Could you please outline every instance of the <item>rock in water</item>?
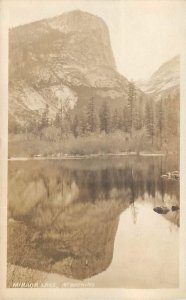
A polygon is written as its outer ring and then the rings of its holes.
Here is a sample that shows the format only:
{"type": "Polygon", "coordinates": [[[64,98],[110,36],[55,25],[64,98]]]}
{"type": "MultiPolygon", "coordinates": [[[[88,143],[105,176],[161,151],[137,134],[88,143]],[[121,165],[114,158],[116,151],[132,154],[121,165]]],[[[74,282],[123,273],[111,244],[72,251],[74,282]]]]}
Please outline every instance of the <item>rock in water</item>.
{"type": "Polygon", "coordinates": [[[162,206],[160,207],[156,207],[153,209],[156,213],[161,214],[167,214],[170,210],[166,207],[162,206]]]}
{"type": "Polygon", "coordinates": [[[179,210],[179,207],[175,205],[173,206],[172,207],[172,211],[175,211],[179,210]]]}

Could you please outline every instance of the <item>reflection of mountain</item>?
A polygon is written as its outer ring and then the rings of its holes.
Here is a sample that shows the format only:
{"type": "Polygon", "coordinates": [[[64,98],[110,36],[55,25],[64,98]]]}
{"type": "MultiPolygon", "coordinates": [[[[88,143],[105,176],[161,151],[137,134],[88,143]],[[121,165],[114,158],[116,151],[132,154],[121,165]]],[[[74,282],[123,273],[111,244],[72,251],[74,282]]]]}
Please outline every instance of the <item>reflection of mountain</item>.
{"type": "Polygon", "coordinates": [[[8,243],[8,260],[11,264],[15,264],[40,270],[62,274],[72,278],[81,279],[90,277],[105,270],[110,264],[112,260],[115,236],[119,219],[119,214],[130,205],[130,196],[123,190],[122,195],[115,189],[110,190],[105,199],[105,193],[101,194],[95,201],[91,201],[85,188],[85,193],[81,190],[71,174],[64,172],[57,166],[43,170],[42,166],[36,166],[32,163],[32,168],[23,167],[15,172],[9,172],[10,177],[9,184],[9,219],[15,218],[20,222],[9,222],[8,229],[9,242],[8,243]],[[15,232],[19,232],[19,238],[15,232]]]}
{"type": "MultiPolygon", "coordinates": [[[[9,164],[9,219],[17,220],[8,223],[8,261],[13,264],[49,272],[54,272],[78,279],[90,277],[107,269],[112,260],[114,244],[120,213],[129,207],[135,211],[135,201],[140,199],[141,203],[148,201],[157,206],[163,203],[170,206],[179,203],[179,189],[178,182],[164,182],[159,175],[167,171],[167,167],[172,170],[177,169],[177,163],[171,159],[153,158],[132,158],[128,159],[90,160],[88,166],[86,161],[41,161],[11,162],[9,164]]],[[[170,223],[174,219],[169,218],[170,223]]]]}
{"type": "MultiPolygon", "coordinates": [[[[36,205],[33,209],[27,216],[28,221],[24,223],[18,222],[10,222],[8,228],[9,242],[8,261],[13,264],[17,264],[26,267],[62,274],[72,278],[81,279],[87,278],[104,271],[110,264],[112,260],[115,236],[121,211],[125,209],[129,206],[129,201],[117,202],[108,199],[94,203],[77,203],[65,207],[54,201],[44,200],[40,205],[36,205]],[[19,238],[17,239],[16,231],[19,231],[19,238]]],[[[26,216],[25,211],[23,216],[26,216]]]]}
{"type": "MultiPolygon", "coordinates": [[[[52,231],[46,232],[43,238],[45,243],[51,245],[55,248],[56,255],[58,257],[51,269],[54,272],[66,275],[68,277],[83,279],[99,273],[105,270],[111,264],[113,253],[114,241],[119,219],[118,214],[127,207],[127,203],[120,207],[112,201],[105,201],[95,204],[88,203],[87,205],[82,205],[76,204],[64,214],[61,214],[58,219],[54,224],[55,232],[52,231]],[[61,260],[61,256],[66,258],[61,260]]],[[[53,252],[53,248],[49,250],[53,252]]]]}

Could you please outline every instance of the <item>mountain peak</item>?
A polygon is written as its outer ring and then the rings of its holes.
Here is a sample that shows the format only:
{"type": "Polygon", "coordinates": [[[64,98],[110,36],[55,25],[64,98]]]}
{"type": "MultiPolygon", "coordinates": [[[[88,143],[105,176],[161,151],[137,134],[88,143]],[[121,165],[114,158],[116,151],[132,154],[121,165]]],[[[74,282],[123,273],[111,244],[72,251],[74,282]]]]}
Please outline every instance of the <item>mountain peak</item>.
{"type": "Polygon", "coordinates": [[[128,81],[117,72],[109,35],[109,31],[106,24],[101,18],[86,12],[75,10],[50,18],[17,27],[10,30],[9,35],[9,104],[10,102],[9,111],[13,116],[16,109],[22,107],[22,114],[17,121],[23,123],[25,119],[25,114],[30,115],[30,110],[35,114],[41,114],[47,103],[49,106],[49,114],[53,119],[61,101],[68,104],[71,109],[79,109],[93,94],[100,101],[105,98],[115,99],[117,98],[120,103],[126,93],[128,81]]]}
{"type": "Polygon", "coordinates": [[[84,32],[98,30],[102,29],[103,30],[107,31],[108,35],[108,31],[107,26],[103,19],[97,16],[84,11],[78,10],[74,10],[62,14],[58,16],[51,18],[47,20],[48,24],[53,28],[60,30],[62,32],[67,33],[75,31],[76,32],[84,32]]]}
{"type": "Polygon", "coordinates": [[[181,56],[177,55],[175,56],[161,65],[156,72],[155,71],[151,77],[151,79],[156,78],[154,77],[159,76],[160,72],[163,76],[163,74],[166,75],[166,72],[167,74],[168,70],[173,71],[174,69],[174,73],[177,72],[178,74],[179,70],[180,61],[180,57],[181,56]]]}
{"type": "Polygon", "coordinates": [[[138,84],[141,89],[145,92],[151,94],[157,94],[168,91],[171,89],[176,89],[179,87],[180,73],[180,57],[181,56],[177,55],[172,58],[161,65],[156,72],[154,72],[149,80],[145,82],[139,83],[138,84]]]}
{"type": "MultiPolygon", "coordinates": [[[[80,10],[74,10],[51,18],[45,19],[28,24],[19,26],[14,28],[10,31],[10,52],[15,52],[15,48],[19,48],[19,51],[24,48],[24,52],[30,50],[35,53],[37,48],[43,49],[47,46],[46,52],[58,52],[58,56],[63,52],[63,57],[68,55],[68,62],[71,57],[71,65],[75,63],[81,65],[88,67],[93,67],[102,66],[109,67],[116,71],[116,66],[111,46],[109,32],[106,23],[99,17],[80,10]]],[[[60,58],[60,63],[64,60],[60,58]]],[[[42,56],[43,53],[39,52],[42,56]]]]}
{"type": "Polygon", "coordinates": [[[78,17],[76,18],[81,17],[81,18],[84,17],[93,17],[97,19],[101,19],[101,18],[95,15],[85,11],[83,11],[79,9],[74,9],[76,10],[69,11],[61,14],[57,16],[51,18],[51,19],[55,19],[61,17],[63,18],[64,16],[73,17],[71,18],[76,17],[78,17]]]}

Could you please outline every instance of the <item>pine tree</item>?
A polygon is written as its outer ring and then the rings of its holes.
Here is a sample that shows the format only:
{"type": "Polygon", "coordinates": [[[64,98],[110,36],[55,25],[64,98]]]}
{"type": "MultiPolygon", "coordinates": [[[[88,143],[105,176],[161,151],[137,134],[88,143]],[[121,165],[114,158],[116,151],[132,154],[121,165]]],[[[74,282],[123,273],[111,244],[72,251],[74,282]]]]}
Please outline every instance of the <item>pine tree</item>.
{"type": "Polygon", "coordinates": [[[100,121],[100,131],[104,131],[108,134],[110,130],[110,123],[111,119],[110,114],[110,110],[108,105],[106,101],[103,101],[102,106],[101,106],[99,115],[100,121]]]}
{"type": "Polygon", "coordinates": [[[133,82],[129,82],[128,89],[128,123],[130,135],[132,136],[133,124],[133,111],[134,107],[135,93],[135,87],[133,82]]]}
{"type": "Polygon", "coordinates": [[[56,115],[54,122],[54,125],[56,128],[60,128],[61,123],[61,119],[60,114],[57,110],[56,115]]]}
{"type": "Polygon", "coordinates": [[[117,125],[117,129],[121,131],[123,130],[123,118],[122,113],[118,113],[118,118],[117,125]]]}
{"type": "Polygon", "coordinates": [[[46,104],[46,107],[42,115],[41,122],[41,128],[43,129],[45,127],[49,126],[49,106],[50,105],[46,104]]]}
{"type": "Polygon", "coordinates": [[[91,133],[95,132],[97,129],[98,124],[97,123],[97,117],[96,113],[95,106],[94,98],[92,97],[89,101],[87,107],[87,131],[91,133]]]}
{"type": "Polygon", "coordinates": [[[165,101],[166,101],[166,107],[167,125],[167,136],[173,136],[177,135],[178,128],[177,111],[176,103],[178,103],[177,98],[176,100],[173,96],[169,95],[165,101]]]}
{"type": "Polygon", "coordinates": [[[162,146],[163,140],[163,136],[164,134],[163,133],[165,129],[165,114],[164,107],[163,103],[162,98],[156,103],[156,133],[157,137],[159,137],[160,145],[161,148],[162,146]]]}
{"type": "Polygon", "coordinates": [[[87,126],[88,128],[87,124],[86,113],[85,111],[82,111],[80,115],[79,122],[79,135],[85,136],[83,135],[85,135],[87,131],[87,126]]]}
{"type": "Polygon", "coordinates": [[[118,129],[118,111],[119,110],[115,109],[112,115],[111,120],[111,131],[114,132],[118,129]]]}
{"type": "Polygon", "coordinates": [[[128,107],[125,106],[123,110],[123,129],[125,132],[129,132],[130,131],[129,120],[129,116],[128,107]]]}
{"type": "Polygon", "coordinates": [[[64,116],[64,111],[62,102],[61,100],[60,113],[59,111],[60,119],[60,127],[61,139],[63,135],[63,133],[64,129],[63,131],[64,124],[63,120],[64,116]]]}
{"type": "Polygon", "coordinates": [[[54,125],[55,127],[60,129],[60,130],[61,139],[65,130],[64,117],[62,102],[60,108],[58,108],[58,112],[57,110],[54,122],[54,125]]]}
{"type": "Polygon", "coordinates": [[[63,125],[64,131],[66,138],[71,134],[72,130],[71,131],[72,127],[72,121],[73,123],[71,115],[69,111],[67,111],[65,115],[64,122],[64,127],[63,125]]]}
{"type": "Polygon", "coordinates": [[[77,137],[79,134],[79,119],[77,113],[74,117],[72,124],[72,131],[74,136],[77,137]]]}
{"type": "Polygon", "coordinates": [[[140,130],[142,127],[141,115],[140,112],[139,107],[136,106],[135,108],[133,119],[134,119],[133,121],[134,127],[136,130],[140,130]]]}
{"type": "Polygon", "coordinates": [[[151,138],[152,144],[153,146],[154,138],[154,118],[153,103],[148,101],[146,104],[145,111],[145,126],[147,134],[147,136],[151,138]]]}

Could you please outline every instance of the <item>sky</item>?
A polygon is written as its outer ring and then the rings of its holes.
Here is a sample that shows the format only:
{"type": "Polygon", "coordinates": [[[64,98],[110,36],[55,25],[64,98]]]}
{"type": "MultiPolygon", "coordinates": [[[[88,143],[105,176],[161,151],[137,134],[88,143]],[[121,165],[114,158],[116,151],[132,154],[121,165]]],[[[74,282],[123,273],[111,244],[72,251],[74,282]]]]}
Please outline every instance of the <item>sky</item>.
{"type": "Polygon", "coordinates": [[[186,2],[181,0],[113,0],[88,0],[84,1],[78,0],[25,0],[7,0],[9,7],[9,26],[13,27],[45,18],[52,17],[75,9],[79,9],[96,15],[102,18],[108,26],[110,34],[111,44],[118,71],[130,80],[142,80],[149,79],[153,72],[157,70],[162,63],[181,53],[182,45],[186,36],[185,26],[186,6],[186,2]]]}

